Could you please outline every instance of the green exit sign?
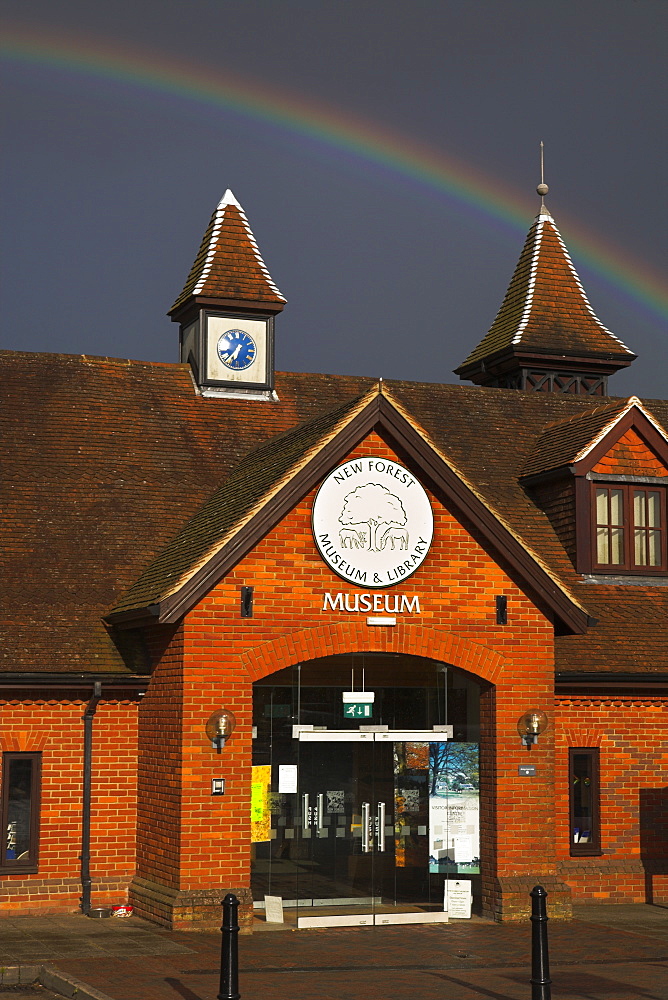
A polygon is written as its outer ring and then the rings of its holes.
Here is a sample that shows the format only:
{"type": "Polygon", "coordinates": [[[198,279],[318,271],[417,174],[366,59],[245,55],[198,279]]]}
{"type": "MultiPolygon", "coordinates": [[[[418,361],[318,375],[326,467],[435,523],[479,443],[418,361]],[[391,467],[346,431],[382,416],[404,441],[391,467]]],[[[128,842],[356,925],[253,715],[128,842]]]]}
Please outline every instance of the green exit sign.
{"type": "Polygon", "coordinates": [[[348,703],[343,706],[344,711],[343,713],[345,718],[372,718],[372,704],[368,702],[360,703],[353,703],[348,703]]]}
{"type": "Polygon", "coordinates": [[[361,719],[368,719],[372,717],[373,713],[373,705],[375,698],[375,692],[361,691],[354,692],[343,692],[343,712],[344,718],[361,719]]]}

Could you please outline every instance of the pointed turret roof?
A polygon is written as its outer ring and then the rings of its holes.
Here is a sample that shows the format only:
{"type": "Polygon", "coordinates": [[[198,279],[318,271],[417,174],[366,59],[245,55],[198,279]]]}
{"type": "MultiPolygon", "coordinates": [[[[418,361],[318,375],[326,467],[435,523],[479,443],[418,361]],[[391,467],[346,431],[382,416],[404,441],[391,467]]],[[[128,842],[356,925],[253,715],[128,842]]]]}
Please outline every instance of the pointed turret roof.
{"type": "Polygon", "coordinates": [[[631,363],[636,357],[619,338],[604,326],[593,311],[560,233],[549,211],[543,206],[530,229],[517,265],[501,307],[487,335],[455,371],[463,379],[469,379],[480,384],[501,384],[493,378],[525,365],[547,364],[590,375],[595,371],[607,375],[631,363]]]}
{"type": "Polygon", "coordinates": [[[170,310],[170,314],[178,313],[194,299],[223,300],[228,305],[232,303],[260,305],[273,312],[281,310],[286,300],[274,282],[263,260],[244,211],[230,189],[227,189],[212,216],[183,290],[170,310]]]}

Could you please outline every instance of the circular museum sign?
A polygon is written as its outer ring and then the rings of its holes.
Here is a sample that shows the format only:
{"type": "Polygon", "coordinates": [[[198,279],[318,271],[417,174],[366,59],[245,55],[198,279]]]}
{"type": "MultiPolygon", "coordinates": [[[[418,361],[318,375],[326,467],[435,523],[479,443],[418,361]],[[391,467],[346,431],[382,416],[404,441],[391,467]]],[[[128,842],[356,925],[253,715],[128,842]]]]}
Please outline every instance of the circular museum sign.
{"type": "Polygon", "coordinates": [[[433,516],[427,493],[412,474],[402,466],[381,457],[367,456],[347,462],[333,470],[321,485],[314,502],[312,520],[315,542],[325,562],[341,577],[359,586],[375,588],[391,586],[400,582],[415,572],[425,559],[433,536],[433,516]]]}

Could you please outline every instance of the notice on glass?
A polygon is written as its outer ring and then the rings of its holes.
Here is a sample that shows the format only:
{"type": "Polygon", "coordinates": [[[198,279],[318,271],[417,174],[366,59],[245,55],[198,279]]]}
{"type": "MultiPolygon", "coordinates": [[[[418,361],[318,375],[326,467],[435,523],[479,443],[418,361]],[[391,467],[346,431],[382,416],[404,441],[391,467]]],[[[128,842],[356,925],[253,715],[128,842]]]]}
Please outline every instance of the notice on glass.
{"type": "Polygon", "coordinates": [[[430,790],[429,804],[430,856],[430,872],[477,873],[479,869],[479,786],[478,743],[447,742],[430,744],[429,778],[430,790]]]}
{"type": "Polygon", "coordinates": [[[297,792],[297,765],[278,765],[278,792],[284,794],[293,793],[297,792]]]}
{"type": "Polygon", "coordinates": [[[269,793],[271,778],[271,765],[254,765],[252,769],[251,792],[251,842],[256,843],[265,842],[270,839],[271,831],[271,816],[269,800],[269,793]]]}
{"type": "Polygon", "coordinates": [[[473,835],[457,835],[452,838],[454,850],[454,859],[456,863],[471,863],[474,857],[473,844],[473,835]]]}

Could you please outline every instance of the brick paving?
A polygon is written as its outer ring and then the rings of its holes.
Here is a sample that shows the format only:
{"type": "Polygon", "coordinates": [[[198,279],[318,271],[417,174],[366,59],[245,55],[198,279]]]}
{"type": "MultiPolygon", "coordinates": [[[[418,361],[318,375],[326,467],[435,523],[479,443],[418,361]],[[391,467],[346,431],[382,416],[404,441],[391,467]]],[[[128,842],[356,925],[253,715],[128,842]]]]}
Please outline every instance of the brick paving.
{"type": "Polygon", "coordinates": [[[0,985],[0,996],[5,1000],[40,1000],[61,1000],[63,994],[58,994],[38,983],[27,985],[20,985],[4,986],[0,985]]]}
{"type": "MultiPolygon", "coordinates": [[[[240,991],[242,1000],[385,1000],[405,996],[418,1000],[522,1000],[530,998],[530,924],[498,925],[482,922],[453,922],[447,925],[314,930],[282,930],[240,938],[240,991]]],[[[215,1000],[219,987],[220,933],[167,932],[137,919],[93,921],[77,916],[3,920],[0,931],[0,962],[13,950],[15,961],[47,961],[51,967],[79,980],[115,1000],[215,1000]]],[[[668,1000],[668,907],[642,906],[579,907],[577,919],[570,923],[549,923],[553,1000],[668,1000]]]]}

